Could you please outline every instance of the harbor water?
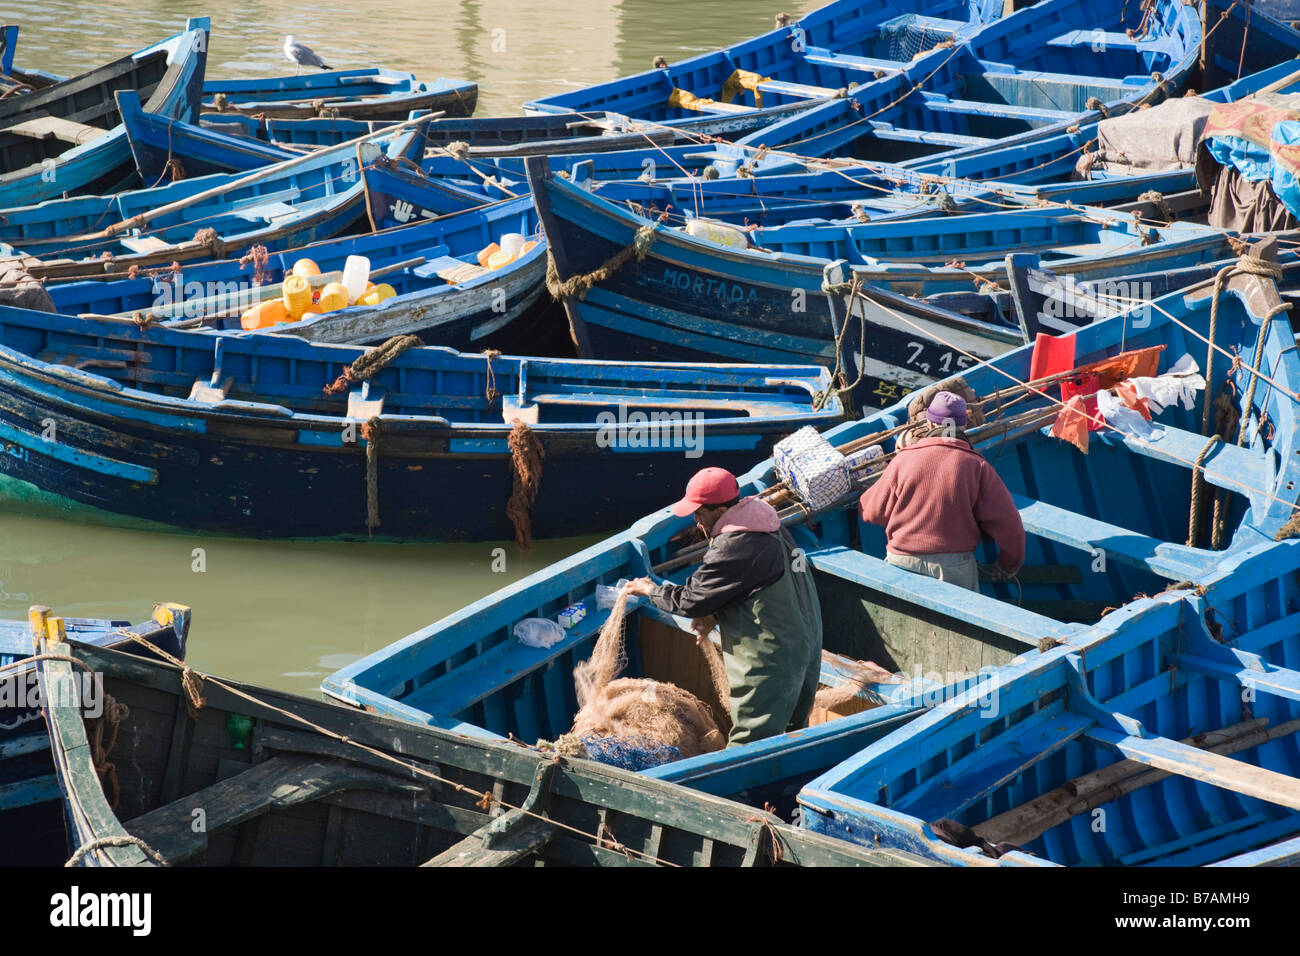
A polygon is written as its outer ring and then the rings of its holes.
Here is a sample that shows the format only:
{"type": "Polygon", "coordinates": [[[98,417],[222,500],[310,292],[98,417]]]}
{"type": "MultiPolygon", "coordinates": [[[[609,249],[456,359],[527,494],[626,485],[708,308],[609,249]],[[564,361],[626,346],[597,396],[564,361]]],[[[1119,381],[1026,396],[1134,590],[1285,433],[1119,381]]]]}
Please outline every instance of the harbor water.
{"type": "MultiPolygon", "coordinates": [[[[257,541],[133,530],[49,516],[24,502],[0,501],[0,616],[21,618],[30,604],[47,604],[63,615],[141,620],[156,601],[171,600],[194,609],[189,658],[199,670],[313,695],[323,675],[589,543],[590,539],[542,540],[527,554],[507,542],[464,544],[257,541]]],[[[332,6],[293,0],[273,4],[248,0],[209,0],[201,5],[154,0],[86,4],[76,0],[42,0],[36,5],[0,0],[0,22],[22,24],[15,63],[63,74],[80,73],[179,30],[186,16],[209,15],[214,27],[208,74],[216,79],[293,73],[281,50],[287,33],[313,48],[335,69],[381,66],[415,73],[420,79],[465,78],[480,84],[477,116],[517,115],[522,101],[645,70],[657,54],[674,61],[763,32],[782,9],[794,17],[818,5],[810,0],[775,5],[764,0],[631,0],[574,5],[566,0],[437,0],[431,3],[367,0],[332,6]]],[[[674,500],[681,489],[664,488],[664,502],[674,500]]]]}

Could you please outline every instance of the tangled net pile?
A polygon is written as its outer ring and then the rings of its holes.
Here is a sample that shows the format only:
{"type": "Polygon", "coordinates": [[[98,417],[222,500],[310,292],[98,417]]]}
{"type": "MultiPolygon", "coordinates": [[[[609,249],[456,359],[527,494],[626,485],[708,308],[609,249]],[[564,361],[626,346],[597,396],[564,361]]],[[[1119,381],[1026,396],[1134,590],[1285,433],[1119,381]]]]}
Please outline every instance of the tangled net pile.
{"type": "MultiPolygon", "coordinates": [[[[673,684],[647,679],[618,677],[626,663],[624,629],[627,594],[621,592],[598,638],[591,657],[575,668],[575,685],[580,708],[570,732],[560,737],[555,746],[558,753],[581,756],[628,769],[643,769],[678,759],[721,750],[727,741],[709,707],[696,696],[673,684]]],[[[715,647],[719,668],[710,661],[716,687],[721,658],[715,647]]]]}

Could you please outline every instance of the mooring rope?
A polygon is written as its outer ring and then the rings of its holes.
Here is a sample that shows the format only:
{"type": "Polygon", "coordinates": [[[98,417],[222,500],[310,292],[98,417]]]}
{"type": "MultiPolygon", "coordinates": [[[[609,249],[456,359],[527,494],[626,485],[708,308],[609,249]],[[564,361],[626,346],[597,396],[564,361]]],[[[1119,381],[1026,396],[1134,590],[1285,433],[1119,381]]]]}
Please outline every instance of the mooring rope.
{"type": "Polygon", "coordinates": [[[581,298],[594,286],[605,281],[626,264],[634,259],[639,262],[645,259],[655,238],[655,223],[648,223],[638,228],[631,243],[610,257],[596,269],[591,272],[572,276],[564,280],[560,280],[553,252],[548,248],[548,261],[546,277],[547,289],[555,299],[560,301],[575,296],[581,298]]]}
{"type": "Polygon", "coordinates": [[[423,341],[416,335],[398,335],[387,340],[380,345],[367,349],[365,353],[348,365],[344,366],[341,375],[322,389],[326,395],[336,395],[345,391],[353,384],[370,379],[375,374],[386,367],[406,350],[423,345],[423,341]]]}
{"type": "Polygon", "coordinates": [[[373,529],[379,525],[378,471],[382,423],[379,416],[373,416],[362,425],[361,434],[365,442],[365,468],[367,515],[366,522],[368,533],[373,535],[373,529]]]}
{"type": "Polygon", "coordinates": [[[138,848],[149,858],[160,866],[171,866],[160,854],[141,839],[132,835],[127,834],[119,836],[100,837],[92,840],[80,846],[64,864],[65,868],[78,867],[85,856],[102,848],[134,846],[138,848]]]}
{"type": "Polygon", "coordinates": [[[542,445],[528,425],[519,419],[515,419],[508,439],[513,475],[513,490],[506,507],[507,513],[514,527],[516,543],[521,550],[530,550],[532,546],[530,510],[535,502],[538,493],[542,471],[542,459],[545,453],[542,445]]]}

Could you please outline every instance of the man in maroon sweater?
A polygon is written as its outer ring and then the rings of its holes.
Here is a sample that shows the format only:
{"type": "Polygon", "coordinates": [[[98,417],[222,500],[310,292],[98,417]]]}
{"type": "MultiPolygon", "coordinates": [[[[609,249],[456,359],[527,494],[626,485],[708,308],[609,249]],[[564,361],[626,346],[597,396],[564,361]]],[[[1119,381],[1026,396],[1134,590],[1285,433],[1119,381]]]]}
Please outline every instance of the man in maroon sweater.
{"type": "Polygon", "coordinates": [[[974,590],[979,590],[978,569],[974,551],[983,537],[991,537],[999,549],[996,568],[1000,580],[1015,574],[1025,561],[1025,532],[1009,491],[992,466],[972,448],[961,430],[967,423],[966,401],[955,393],[943,391],[933,399],[926,413],[932,428],[929,435],[900,451],[860,502],[863,520],[886,527],[887,559],[890,564],[974,590]]]}

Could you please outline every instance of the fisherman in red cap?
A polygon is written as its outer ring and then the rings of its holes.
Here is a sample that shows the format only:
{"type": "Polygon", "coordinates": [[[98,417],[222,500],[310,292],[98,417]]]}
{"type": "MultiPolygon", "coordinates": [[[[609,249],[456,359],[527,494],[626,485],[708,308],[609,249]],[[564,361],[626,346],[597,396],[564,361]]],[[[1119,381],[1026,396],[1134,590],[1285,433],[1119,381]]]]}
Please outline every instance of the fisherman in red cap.
{"type": "Polygon", "coordinates": [[[794,557],[795,543],[772,507],[758,497],[740,498],[738,480],[727,470],[711,466],[698,472],[688,484],[684,498],[671,507],[677,516],[691,516],[710,542],[700,565],[684,584],[656,583],[646,576],[625,586],[629,594],[645,596],[662,611],[691,619],[700,643],[717,627],[730,688],[731,729],[728,747],[764,738],[805,726],[819,682],[822,644],[821,611],[808,562],[794,557]]]}
{"type": "Polygon", "coordinates": [[[860,497],[862,520],[886,527],[887,563],[974,590],[979,590],[979,570],[974,552],[982,538],[991,538],[999,550],[993,578],[1002,581],[1018,572],[1025,559],[1025,534],[1021,518],[1007,487],[991,465],[968,443],[963,430],[967,422],[967,401],[955,393],[940,390],[925,412],[931,427],[926,436],[899,451],[874,485],[860,497]]]}

